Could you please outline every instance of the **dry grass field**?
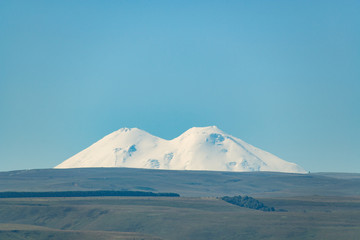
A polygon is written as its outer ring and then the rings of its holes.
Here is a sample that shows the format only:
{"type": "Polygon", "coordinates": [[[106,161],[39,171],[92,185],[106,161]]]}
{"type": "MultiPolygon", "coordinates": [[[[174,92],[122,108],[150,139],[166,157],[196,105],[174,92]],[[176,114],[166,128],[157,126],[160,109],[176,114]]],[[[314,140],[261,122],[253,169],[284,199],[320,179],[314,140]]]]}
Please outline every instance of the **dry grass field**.
{"type": "Polygon", "coordinates": [[[360,235],[360,198],[354,197],[346,197],[338,198],[332,197],[264,198],[260,199],[268,205],[288,210],[285,212],[265,212],[238,207],[215,198],[155,198],[133,197],[100,197],[96,198],[54,198],[20,199],[0,199],[0,239],[163,239],[284,239],[339,239],[356,240],[360,235]]]}
{"type": "Polygon", "coordinates": [[[0,198],[0,240],[24,239],[33,240],[52,239],[56,240],[65,239],[99,240],[106,239],[160,239],[181,240],[185,239],[204,240],[214,239],[279,240],[285,239],[300,240],[336,240],[334,239],[358,240],[360,235],[360,174],[329,173],[315,174],[251,173],[208,172],[204,171],[162,171],[138,169],[74,169],[62,170],[45,169],[39,170],[4,172],[0,173],[0,191],[78,191],[101,190],[135,190],[179,193],[182,197],[89,197],[37,198],[0,198]],[[259,200],[267,206],[287,211],[265,212],[241,207],[227,203],[218,197],[226,196],[249,195],[259,200]]]}

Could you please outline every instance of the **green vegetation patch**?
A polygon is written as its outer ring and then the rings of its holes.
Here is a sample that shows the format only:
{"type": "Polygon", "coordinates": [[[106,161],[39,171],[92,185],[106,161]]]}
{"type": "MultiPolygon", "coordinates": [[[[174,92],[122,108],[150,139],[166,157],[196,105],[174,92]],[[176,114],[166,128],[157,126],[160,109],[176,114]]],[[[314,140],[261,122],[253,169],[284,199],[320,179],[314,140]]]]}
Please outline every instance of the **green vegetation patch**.
{"type": "Polygon", "coordinates": [[[260,201],[248,196],[242,197],[240,195],[238,196],[230,197],[226,196],[221,198],[223,200],[229,203],[242,207],[258,210],[269,212],[275,211],[275,208],[266,206],[261,202],[260,201]]]}
{"type": "Polygon", "coordinates": [[[0,198],[22,198],[45,197],[91,197],[120,196],[128,196],[151,197],[180,197],[180,195],[176,193],[157,193],[141,191],[58,191],[54,192],[0,192],[0,198]]]}

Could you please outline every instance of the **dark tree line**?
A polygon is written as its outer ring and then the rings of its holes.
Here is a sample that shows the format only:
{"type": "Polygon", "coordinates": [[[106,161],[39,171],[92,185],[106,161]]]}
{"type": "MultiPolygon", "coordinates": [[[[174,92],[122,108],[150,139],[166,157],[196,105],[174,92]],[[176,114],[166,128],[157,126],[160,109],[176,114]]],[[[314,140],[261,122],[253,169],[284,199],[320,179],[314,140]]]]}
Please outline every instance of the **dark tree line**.
{"type": "Polygon", "coordinates": [[[158,193],[139,191],[58,191],[54,192],[0,192],[0,198],[20,198],[43,197],[82,197],[115,196],[128,196],[151,197],[179,197],[180,195],[176,193],[158,193]]]}
{"type": "Polygon", "coordinates": [[[265,211],[275,211],[275,208],[266,206],[261,202],[251,197],[245,196],[246,197],[241,197],[240,195],[238,196],[230,197],[226,196],[221,198],[223,200],[229,203],[242,207],[258,210],[265,211]]]}

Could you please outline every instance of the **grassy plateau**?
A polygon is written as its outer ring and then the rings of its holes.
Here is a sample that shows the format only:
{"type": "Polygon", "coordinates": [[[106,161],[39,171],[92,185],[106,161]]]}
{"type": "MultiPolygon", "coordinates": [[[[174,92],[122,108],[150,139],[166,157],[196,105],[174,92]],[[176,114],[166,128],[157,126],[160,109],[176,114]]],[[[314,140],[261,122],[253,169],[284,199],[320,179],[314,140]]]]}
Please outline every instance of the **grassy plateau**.
{"type": "Polygon", "coordinates": [[[252,239],[324,239],[328,240],[337,239],[358,240],[360,235],[360,174],[314,174],[244,173],[163,171],[135,169],[83,169],[55,170],[51,169],[8,172],[0,173],[0,191],[44,191],[139,190],[157,192],[170,192],[179,193],[182,197],[121,197],[117,196],[97,197],[70,197],[6,198],[0,199],[0,240],[29,239],[83,239],[87,240],[118,239],[252,239]],[[270,207],[286,210],[266,212],[237,206],[223,201],[220,197],[246,194],[253,197],[270,207]]]}

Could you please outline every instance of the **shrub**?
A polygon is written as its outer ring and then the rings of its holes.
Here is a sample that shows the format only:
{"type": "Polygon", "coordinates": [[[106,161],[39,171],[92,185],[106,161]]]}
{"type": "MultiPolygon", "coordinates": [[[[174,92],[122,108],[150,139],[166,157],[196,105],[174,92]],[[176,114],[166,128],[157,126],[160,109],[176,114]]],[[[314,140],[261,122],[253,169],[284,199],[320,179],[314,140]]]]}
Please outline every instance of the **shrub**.
{"type": "Polygon", "coordinates": [[[258,210],[265,211],[275,211],[275,208],[266,206],[261,202],[253,198],[248,196],[242,197],[240,196],[241,195],[232,197],[226,196],[221,198],[221,199],[229,203],[242,207],[258,210]]]}

